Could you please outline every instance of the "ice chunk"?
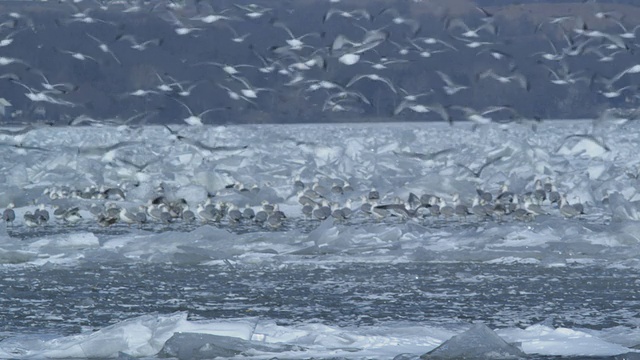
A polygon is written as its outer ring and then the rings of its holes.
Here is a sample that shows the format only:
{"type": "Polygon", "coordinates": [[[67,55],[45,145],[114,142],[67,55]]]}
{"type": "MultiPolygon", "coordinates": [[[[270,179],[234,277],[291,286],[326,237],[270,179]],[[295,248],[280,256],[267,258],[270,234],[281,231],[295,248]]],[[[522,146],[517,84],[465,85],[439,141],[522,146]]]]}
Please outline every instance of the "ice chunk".
{"type": "Polygon", "coordinates": [[[458,335],[454,336],[433,350],[421,357],[423,359],[512,359],[523,358],[527,356],[521,350],[514,346],[509,344],[501,338],[493,331],[481,322],[473,325],[470,329],[458,335]]]}
{"type": "Polygon", "coordinates": [[[287,351],[291,351],[294,347],[289,345],[269,344],[246,340],[235,337],[198,333],[175,333],[165,344],[159,355],[162,357],[176,357],[181,360],[184,359],[202,359],[227,358],[235,356],[251,351],[274,353],[287,351]]]}
{"type": "Polygon", "coordinates": [[[617,192],[615,192],[609,196],[609,205],[612,212],[612,221],[635,220],[640,220],[640,201],[635,201],[631,202],[626,200],[624,196],[617,192]]]}

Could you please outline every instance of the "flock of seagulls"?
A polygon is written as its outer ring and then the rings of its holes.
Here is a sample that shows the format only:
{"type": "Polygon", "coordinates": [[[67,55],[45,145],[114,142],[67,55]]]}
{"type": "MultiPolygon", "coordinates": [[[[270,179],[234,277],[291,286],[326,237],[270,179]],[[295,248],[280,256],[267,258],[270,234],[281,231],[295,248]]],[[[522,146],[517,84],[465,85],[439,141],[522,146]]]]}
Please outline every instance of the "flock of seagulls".
{"type": "MultiPolygon", "coordinates": [[[[73,226],[84,221],[82,213],[90,215],[97,224],[104,227],[120,224],[143,226],[182,224],[210,224],[216,226],[254,225],[271,230],[280,229],[293,219],[309,221],[323,221],[330,218],[339,223],[370,221],[439,221],[449,222],[457,220],[461,222],[478,221],[531,221],[537,216],[559,216],[570,219],[585,214],[584,206],[578,201],[568,202],[566,194],[560,193],[551,179],[536,179],[530,191],[515,193],[504,184],[496,194],[478,188],[474,197],[465,200],[457,192],[446,198],[426,193],[418,195],[410,192],[407,199],[385,196],[375,189],[363,192],[355,190],[345,180],[316,178],[308,184],[297,178],[292,185],[292,195],[283,205],[262,199],[257,205],[262,189],[255,185],[248,188],[241,184],[235,184],[197,204],[190,204],[184,199],[165,193],[163,188],[159,188],[156,195],[143,204],[136,204],[127,200],[126,193],[121,187],[88,187],[84,189],[77,189],[67,186],[45,188],[43,194],[54,207],[49,209],[42,203],[32,212],[27,210],[23,215],[23,225],[33,228],[43,227],[52,221],[49,210],[58,223],[73,226]],[[73,200],[86,202],[84,206],[73,205],[67,206],[60,205],[73,200]],[[239,196],[245,200],[241,202],[228,200],[239,196]],[[281,209],[281,205],[289,209],[288,215],[281,209]]],[[[11,202],[3,212],[3,220],[10,227],[16,219],[15,205],[11,202]]]]}
{"type": "Polygon", "coordinates": [[[527,53],[515,49],[516,39],[510,34],[500,9],[470,8],[468,14],[426,18],[429,5],[419,1],[403,7],[404,12],[388,4],[332,1],[315,5],[323,10],[314,18],[299,19],[299,8],[283,9],[268,3],[228,4],[213,1],[61,0],[55,6],[21,2],[0,16],[0,84],[5,102],[14,105],[6,119],[33,115],[36,108],[46,117],[61,113],[58,124],[101,124],[116,117],[104,114],[111,109],[121,109],[117,117],[133,119],[127,124],[140,124],[154,119],[160,122],[181,121],[193,126],[250,116],[288,122],[323,116],[370,116],[453,121],[466,120],[482,125],[491,122],[532,124],[547,115],[522,104],[550,93],[565,96],[573,91],[595,94],[595,99],[583,99],[573,110],[585,109],[584,101],[630,106],[639,102],[635,74],[640,73],[640,64],[634,64],[638,24],[622,13],[601,10],[606,5],[591,1],[579,5],[589,10],[587,16],[561,14],[541,20],[525,36],[534,44],[548,44],[547,50],[527,53]],[[102,89],[94,83],[107,84],[110,78],[119,78],[121,89],[102,89]],[[70,63],[74,78],[64,78],[70,74],[48,64],[70,63]],[[50,31],[75,37],[68,45],[61,34],[59,39],[45,38],[50,31]],[[131,24],[140,21],[155,26],[152,33],[131,24]],[[456,68],[452,64],[479,64],[480,69],[456,68]],[[38,6],[50,10],[46,17],[36,15],[38,6]]]}

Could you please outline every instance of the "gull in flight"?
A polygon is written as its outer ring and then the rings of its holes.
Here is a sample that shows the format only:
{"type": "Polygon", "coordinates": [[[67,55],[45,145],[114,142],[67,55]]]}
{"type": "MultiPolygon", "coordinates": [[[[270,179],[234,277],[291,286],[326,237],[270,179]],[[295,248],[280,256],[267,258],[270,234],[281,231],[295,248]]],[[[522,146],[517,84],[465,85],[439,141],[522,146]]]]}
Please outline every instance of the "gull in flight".
{"type": "Polygon", "coordinates": [[[414,35],[420,31],[421,27],[420,23],[416,20],[402,17],[399,13],[395,8],[386,8],[379,12],[378,17],[387,14],[389,14],[394,17],[392,19],[392,23],[398,25],[407,25],[411,30],[411,34],[414,35]]]}
{"type": "Polygon", "coordinates": [[[440,71],[436,71],[436,72],[445,84],[444,89],[446,94],[449,95],[453,95],[460,91],[470,88],[467,86],[456,84],[454,83],[448,75],[440,71]]]}
{"type": "Polygon", "coordinates": [[[241,72],[237,69],[239,68],[246,67],[255,67],[254,65],[246,64],[229,65],[212,61],[208,61],[206,62],[202,62],[194,64],[194,66],[207,65],[212,65],[220,67],[224,72],[231,76],[239,74],[241,72]]]}
{"type": "Polygon", "coordinates": [[[68,83],[63,83],[51,84],[50,82],[43,72],[39,70],[33,70],[36,72],[45,80],[41,84],[44,89],[52,91],[54,93],[66,93],[77,90],[79,86],[68,83]]]}
{"type": "Polygon", "coordinates": [[[324,15],[322,19],[322,23],[324,23],[330,19],[334,15],[338,15],[344,18],[346,18],[358,20],[363,18],[369,21],[372,21],[372,16],[364,9],[357,9],[350,11],[346,11],[334,8],[330,8],[324,15]]]}
{"type": "Polygon", "coordinates": [[[107,44],[102,41],[96,37],[88,33],[85,34],[92,39],[97,42],[99,47],[102,52],[110,54],[116,61],[117,63],[121,65],[122,64],[120,61],[107,45],[107,44]]]}
{"type": "Polygon", "coordinates": [[[416,101],[418,98],[429,95],[433,93],[433,91],[431,88],[429,91],[421,93],[415,94],[410,94],[407,90],[403,89],[405,88],[397,87],[401,92],[405,94],[403,97],[403,100],[410,101],[416,101]]]}
{"type": "Polygon", "coordinates": [[[474,109],[467,107],[454,105],[450,108],[460,110],[465,113],[465,118],[473,122],[477,125],[489,124],[494,120],[486,116],[492,113],[500,111],[507,110],[512,112],[514,111],[511,107],[507,106],[491,106],[487,108],[480,112],[474,109]]]}
{"type": "Polygon", "coordinates": [[[244,96],[239,94],[228,87],[225,86],[219,83],[217,83],[218,86],[223,89],[227,91],[228,96],[233,100],[243,100],[251,104],[256,107],[258,106],[255,102],[244,96]]]}
{"type": "Polygon", "coordinates": [[[286,42],[291,50],[299,50],[303,48],[305,44],[302,40],[307,37],[311,36],[316,37],[322,37],[320,33],[314,32],[307,33],[298,37],[294,36],[291,30],[281,21],[276,20],[272,22],[272,26],[281,28],[287,32],[291,39],[287,39],[286,42]]]}
{"type": "Polygon", "coordinates": [[[234,36],[234,37],[231,38],[232,41],[236,43],[240,43],[244,42],[249,35],[250,37],[250,33],[247,33],[243,35],[239,35],[237,31],[230,25],[226,23],[225,22],[226,27],[230,29],[234,36]]]}
{"type": "Polygon", "coordinates": [[[256,88],[249,84],[247,80],[243,78],[235,76],[231,77],[242,83],[245,87],[245,88],[240,90],[240,91],[245,98],[256,99],[257,97],[258,92],[265,91],[275,91],[274,89],[266,88],[256,88]]]}
{"type": "Polygon", "coordinates": [[[89,59],[94,61],[99,64],[98,60],[93,57],[84,54],[79,52],[74,52],[69,50],[65,50],[54,48],[58,52],[71,55],[74,58],[81,61],[89,60],[89,59]]]}
{"type": "Polygon", "coordinates": [[[428,105],[424,105],[413,102],[413,101],[406,100],[401,102],[399,106],[394,110],[394,115],[400,114],[403,110],[408,109],[418,113],[425,113],[434,112],[440,116],[444,120],[450,123],[453,122],[449,114],[443,106],[438,104],[428,105]]]}
{"type": "Polygon", "coordinates": [[[479,30],[484,30],[488,32],[493,35],[497,35],[497,28],[492,21],[487,21],[478,27],[474,29],[470,28],[462,19],[458,18],[448,19],[445,26],[447,30],[459,28],[463,30],[463,31],[460,35],[467,38],[479,38],[479,30]]]}
{"type": "Polygon", "coordinates": [[[611,20],[615,22],[620,26],[623,31],[624,32],[617,35],[620,37],[626,39],[635,39],[637,30],[640,28],[640,25],[636,25],[636,26],[629,30],[619,21],[615,19],[611,18],[611,20]]]}
{"type": "Polygon", "coordinates": [[[16,58],[4,57],[0,56],[0,66],[4,66],[9,65],[15,63],[19,63],[24,65],[29,68],[30,66],[29,64],[22,60],[16,58]]]}
{"type": "Polygon", "coordinates": [[[496,73],[491,69],[489,69],[482,72],[477,75],[477,79],[480,80],[488,78],[491,78],[501,83],[505,84],[513,82],[517,82],[519,86],[528,91],[530,90],[529,82],[523,74],[519,73],[514,73],[509,76],[502,76],[496,73]]]}
{"type": "Polygon", "coordinates": [[[16,34],[27,29],[29,29],[25,27],[12,32],[11,34],[6,35],[4,39],[0,40],[0,47],[5,47],[13,43],[14,39],[13,38],[16,34]]]}
{"type": "Polygon", "coordinates": [[[140,51],[146,50],[149,45],[162,46],[163,40],[159,38],[152,39],[139,43],[133,35],[127,34],[120,34],[114,39],[117,41],[127,41],[131,44],[131,48],[140,51]]]}
{"type": "Polygon", "coordinates": [[[189,125],[194,126],[201,126],[203,125],[202,116],[203,116],[208,113],[214,111],[223,110],[226,108],[212,108],[204,111],[199,114],[196,115],[185,103],[177,99],[173,98],[172,99],[179,103],[186,108],[189,113],[188,117],[183,119],[183,121],[189,125]]]}
{"type": "Polygon", "coordinates": [[[175,27],[174,30],[176,34],[181,36],[188,35],[194,32],[203,30],[205,29],[194,27],[188,27],[183,24],[183,22],[179,20],[173,12],[170,11],[160,16],[162,19],[170,23],[175,27]]]}
{"type": "Polygon", "coordinates": [[[272,9],[270,8],[263,7],[256,4],[250,4],[245,6],[236,4],[233,5],[236,6],[236,7],[246,12],[245,13],[244,15],[252,19],[256,19],[261,17],[265,15],[267,13],[272,11],[272,9]]]}
{"type": "Polygon", "coordinates": [[[76,104],[66,101],[54,98],[46,94],[51,93],[57,92],[57,90],[47,90],[40,92],[36,92],[30,87],[25,84],[11,78],[10,81],[23,87],[27,89],[30,92],[25,94],[25,96],[34,102],[47,102],[58,105],[68,106],[75,107],[76,104]]]}
{"type": "Polygon", "coordinates": [[[397,93],[397,90],[396,90],[394,85],[393,84],[388,78],[382,77],[377,74],[360,74],[362,75],[357,75],[355,76],[347,83],[346,88],[348,88],[358,81],[364,78],[385,83],[392,91],[392,92],[397,93]]]}

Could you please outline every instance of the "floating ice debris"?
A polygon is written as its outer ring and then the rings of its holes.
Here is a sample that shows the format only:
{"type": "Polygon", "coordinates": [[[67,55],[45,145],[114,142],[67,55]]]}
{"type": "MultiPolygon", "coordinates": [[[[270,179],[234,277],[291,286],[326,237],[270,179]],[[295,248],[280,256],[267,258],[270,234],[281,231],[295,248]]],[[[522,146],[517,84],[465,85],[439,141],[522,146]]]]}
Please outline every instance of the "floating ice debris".
{"type": "Polygon", "coordinates": [[[433,350],[421,357],[423,359],[513,359],[524,358],[527,356],[522,351],[515,346],[509,344],[488,327],[482,323],[478,323],[473,325],[470,329],[458,335],[454,336],[433,350]]]}

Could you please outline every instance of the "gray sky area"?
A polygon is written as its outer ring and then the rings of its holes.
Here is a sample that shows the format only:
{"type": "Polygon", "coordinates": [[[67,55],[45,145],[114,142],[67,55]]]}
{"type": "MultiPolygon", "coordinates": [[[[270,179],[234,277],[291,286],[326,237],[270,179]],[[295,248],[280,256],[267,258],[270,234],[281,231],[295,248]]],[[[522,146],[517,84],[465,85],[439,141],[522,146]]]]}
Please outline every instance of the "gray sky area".
{"type": "Polygon", "coordinates": [[[185,123],[199,124],[323,122],[396,120],[403,121],[532,121],[536,119],[602,117],[618,115],[632,116],[640,101],[637,86],[637,60],[640,8],[631,1],[507,1],[503,0],[399,1],[157,1],[139,2],[86,0],[78,2],[0,1],[0,93],[4,123],[46,120],[58,124],[123,123],[185,123]]]}

